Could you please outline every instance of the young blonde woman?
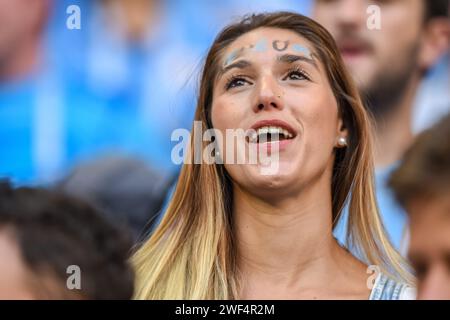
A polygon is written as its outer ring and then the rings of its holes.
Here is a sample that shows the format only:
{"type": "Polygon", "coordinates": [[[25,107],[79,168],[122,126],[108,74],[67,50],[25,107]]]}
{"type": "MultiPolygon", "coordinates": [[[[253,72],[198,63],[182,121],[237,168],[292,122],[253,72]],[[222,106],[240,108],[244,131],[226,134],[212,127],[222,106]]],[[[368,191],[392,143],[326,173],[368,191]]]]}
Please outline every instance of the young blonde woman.
{"type": "MultiPolygon", "coordinates": [[[[159,226],[133,257],[137,275],[135,297],[139,299],[403,299],[412,297],[411,279],[407,266],[386,237],[379,216],[373,188],[372,150],[370,120],[344,66],[333,39],[325,29],[307,17],[292,13],[277,13],[253,15],[225,28],[215,40],[207,56],[202,75],[195,119],[202,122],[203,129],[214,129],[225,134],[226,129],[256,130],[257,136],[247,143],[256,144],[258,149],[278,153],[276,173],[262,174],[261,164],[185,164],[182,169],[173,198],[159,226]],[[332,232],[347,201],[349,206],[348,245],[359,257],[352,255],[334,239],[332,232]],[[270,141],[262,139],[260,133],[277,134],[270,141]]],[[[189,152],[190,162],[194,163],[194,152],[189,152]]],[[[226,142],[219,153],[226,154],[226,142]]],[[[195,142],[193,137],[190,144],[192,151],[195,142]]]]}

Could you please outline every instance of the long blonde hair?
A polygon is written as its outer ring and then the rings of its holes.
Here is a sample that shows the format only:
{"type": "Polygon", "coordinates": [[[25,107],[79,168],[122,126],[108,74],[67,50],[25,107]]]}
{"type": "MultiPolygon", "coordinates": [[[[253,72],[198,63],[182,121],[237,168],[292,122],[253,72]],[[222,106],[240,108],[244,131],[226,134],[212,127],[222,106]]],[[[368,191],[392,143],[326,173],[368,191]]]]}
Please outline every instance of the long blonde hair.
{"type": "MultiPolygon", "coordinates": [[[[231,181],[223,166],[219,164],[184,164],[172,199],[158,227],[132,258],[136,271],[136,286],[135,297],[140,299],[238,299],[239,282],[236,261],[236,248],[232,227],[232,192],[231,181]]],[[[388,240],[378,213],[373,180],[371,121],[351,80],[345,69],[337,48],[330,34],[316,22],[302,15],[286,12],[247,16],[241,21],[225,28],[216,38],[206,58],[202,74],[195,120],[200,121],[204,128],[212,128],[210,116],[213,88],[223,50],[241,35],[261,27],[270,27],[292,30],[311,42],[327,73],[328,78],[337,101],[342,119],[349,132],[348,148],[336,150],[332,181],[332,209],[333,227],[335,227],[347,200],[349,205],[348,244],[367,264],[379,266],[383,272],[409,283],[412,279],[407,270],[407,265],[388,240]]],[[[194,142],[192,137],[189,145],[192,151],[194,142]]],[[[191,151],[188,156],[194,162],[194,155],[191,151]]]]}

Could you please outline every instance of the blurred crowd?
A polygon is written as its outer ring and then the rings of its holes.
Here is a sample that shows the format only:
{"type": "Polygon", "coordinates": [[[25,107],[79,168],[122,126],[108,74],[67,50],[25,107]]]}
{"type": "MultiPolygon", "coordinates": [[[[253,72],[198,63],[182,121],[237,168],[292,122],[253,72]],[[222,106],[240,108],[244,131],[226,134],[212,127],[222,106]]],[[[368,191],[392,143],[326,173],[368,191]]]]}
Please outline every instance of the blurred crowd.
{"type": "MultiPolygon", "coordinates": [[[[377,107],[377,102],[388,108],[400,104],[409,106],[406,112],[374,114],[381,132],[376,132],[381,141],[401,142],[395,146],[382,145],[382,157],[376,158],[378,196],[385,225],[395,246],[406,255],[409,236],[406,213],[387,183],[392,172],[397,168],[403,153],[412,143],[414,136],[433,126],[450,111],[450,58],[447,44],[435,44],[440,38],[429,40],[436,54],[424,63],[423,72],[414,85],[410,81],[414,75],[401,74],[402,68],[411,68],[417,61],[406,61],[415,52],[404,49],[400,40],[419,35],[407,33],[419,22],[406,15],[395,19],[406,23],[403,28],[389,25],[389,16],[385,17],[386,29],[374,31],[378,38],[372,38],[358,29],[365,29],[366,10],[358,17],[359,8],[355,1],[295,0],[240,1],[170,0],[0,0],[0,178],[6,178],[15,186],[35,186],[64,192],[89,203],[102,212],[114,223],[127,226],[132,242],[113,235],[118,231],[111,226],[98,228],[106,233],[101,236],[121,245],[116,252],[104,243],[98,245],[72,230],[60,237],[68,250],[74,248],[73,241],[80,241],[82,250],[95,249],[91,259],[104,259],[109,253],[126,274],[131,271],[117,261],[123,256],[123,250],[151,229],[167,199],[180,168],[171,161],[171,152],[175,142],[171,141],[171,133],[178,128],[191,129],[196,101],[198,74],[209,45],[223,26],[245,14],[264,11],[295,11],[315,18],[335,36],[344,58],[370,103],[377,107]],[[384,67],[388,79],[398,75],[400,83],[391,83],[392,87],[403,93],[398,97],[382,86],[371,87],[370,65],[360,64],[351,59],[365,49],[375,63],[384,67]],[[394,125],[404,121],[408,122],[410,140],[385,133],[401,131],[394,125]],[[383,88],[390,96],[377,95],[383,88]],[[383,152],[395,148],[399,153],[383,152]],[[410,84],[408,88],[401,87],[402,82],[410,84]],[[382,33],[389,33],[391,37],[382,37],[382,33]],[[381,53],[371,55],[370,49],[381,53]],[[105,253],[96,257],[96,251],[105,253]]],[[[8,206],[0,205],[0,232],[0,254],[5,254],[2,225],[12,225],[20,229],[33,219],[29,206],[22,203],[20,223],[5,214],[22,201],[41,201],[36,210],[50,211],[48,219],[65,210],[60,201],[47,194],[24,189],[12,200],[7,200],[13,188],[2,186],[2,201],[7,201],[8,206]]],[[[38,267],[40,260],[26,250],[29,265],[38,267]]],[[[124,294],[111,297],[125,298],[132,297],[126,284],[120,284],[124,294]]],[[[92,289],[87,297],[96,298],[110,297],[92,289]]],[[[336,237],[344,243],[345,227],[336,230],[336,237]]],[[[91,226],[101,225],[95,218],[85,217],[76,223],[95,221],[91,226]]],[[[114,270],[98,281],[107,281],[117,276],[114,270]]],[[[96,266],[86,262],[86,269],[94,275],[96,266]]],[[[71,230],[67,221],[60,221],[63,230],[71,230]]],[[[73,212],[84,211],[73,203],[73,212]]],[[[36,214],[37,223],[46,219],[36,214]]],[[[58,259],[49,255],[49,264],[58,259]]],[[[384,77],[374,78],[380,82],[387,81],[384,77]]],[[[46,243],[36,242],[36,246],[45,247],[46,243]]],[[[44,233],[53,231],[42,227],[44,233]]],[[[60,267],[58,276],[65,272],[60,267]]]]}

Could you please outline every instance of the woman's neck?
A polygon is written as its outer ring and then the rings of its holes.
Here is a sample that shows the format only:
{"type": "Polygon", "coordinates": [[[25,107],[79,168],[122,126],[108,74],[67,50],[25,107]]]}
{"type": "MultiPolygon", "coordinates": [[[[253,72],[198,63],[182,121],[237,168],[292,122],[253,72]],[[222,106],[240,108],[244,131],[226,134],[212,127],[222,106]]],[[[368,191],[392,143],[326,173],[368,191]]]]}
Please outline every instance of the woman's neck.
{"type": "Polygon", "coordinates": [[[332,225],[331,190],[327,189],[326,184],[318,184],[307,188],[297,194],[270,204],[238,187],[234,191],[234,225],[236,232],[238,256],[238,267],[243,278],[242,289],[242,298],[271,298],[278,295],[283,298],[313,298],[317,296],[325,297],[320,293],[322,289],[329,290],[336,281],[336,274],[344,275],[350,271],[358,270],[360,275],[363,265],[359,263],[338,245],[332,234],[332,225]],[[266,297],[264,288],[268,289],[266,297]]]}

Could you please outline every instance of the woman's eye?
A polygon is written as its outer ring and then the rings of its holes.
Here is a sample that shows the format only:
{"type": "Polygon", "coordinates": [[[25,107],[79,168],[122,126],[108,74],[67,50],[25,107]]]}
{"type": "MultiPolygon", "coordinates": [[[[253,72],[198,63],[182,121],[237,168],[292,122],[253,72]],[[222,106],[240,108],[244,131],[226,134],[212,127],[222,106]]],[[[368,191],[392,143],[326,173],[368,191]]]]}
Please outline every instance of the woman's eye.
{"type": "Polygon", "coordinates": [[[287,75],[283,80],[309,80],[309,79],[305,74],[304,72],[297,70],[293,70],[295,71],[290,71],[287,75]]]}
{"type": "Polygon", "coordinates": [[[230,80],[229,80],[226,85],[226,89],[228,90],[235,87],[239,87],[245,85],[245,84],[249,84],[250,82],[243,78],[234,78],[230,80]]]}

